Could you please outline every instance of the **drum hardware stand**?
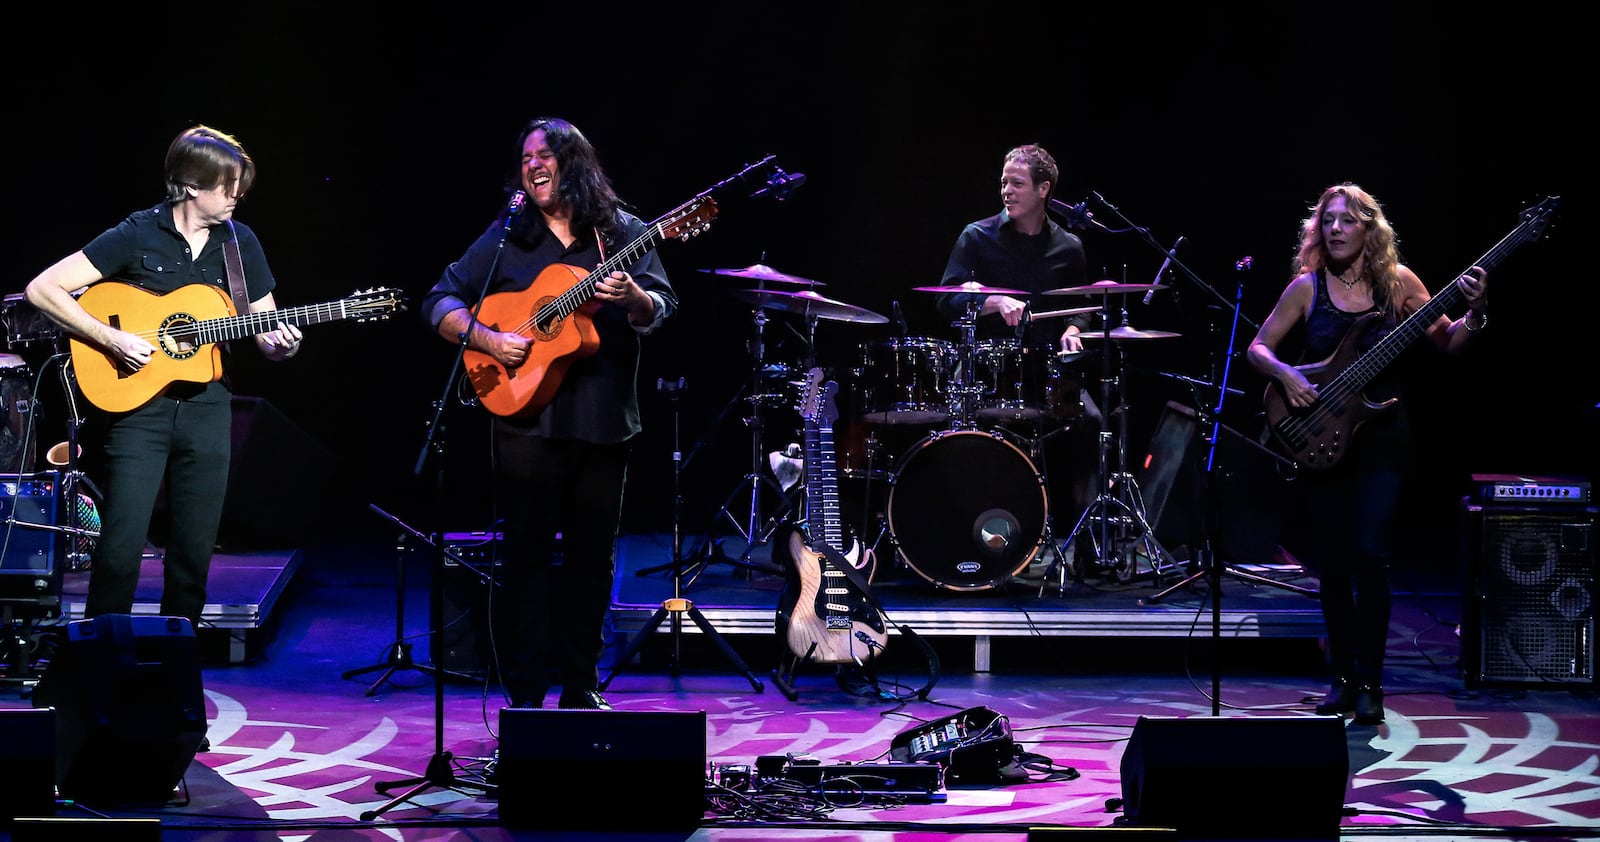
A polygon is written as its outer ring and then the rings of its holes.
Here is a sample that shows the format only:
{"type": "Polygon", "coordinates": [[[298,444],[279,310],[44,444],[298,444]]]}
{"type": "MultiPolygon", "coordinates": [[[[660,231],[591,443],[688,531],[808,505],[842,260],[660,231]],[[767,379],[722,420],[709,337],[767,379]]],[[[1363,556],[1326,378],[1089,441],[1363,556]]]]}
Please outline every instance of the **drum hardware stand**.
{"type": "MultiPolygon", "coordinates": [[[[1126,398],[1126,353],[1118,353],[1118,374],[1113,379],[1109,353],[1102,356],[1102,412],[1110,405],[1111,385],[1114,379],[1119,389],[1119,405],[1112,411],[1118,416],[1116,473],[1110,472],[1108,454],[1113,434],[1108,423],[1100,432],[1098,475],[1102,480],[1100,493],[1088,506],[1064,542],[1071,544],[1081,534],[1088,534],[1099,566],[1112,568],[1120,581],[1131,581],[1135,572],[1138,549],[1143,548],[1159,587],[1163,577],[1163,562],[1171,557],[1155,538],[1135,479],[1127,469],[1126,445],[1129,407],[1126,398]]],[[[1065,565],[1057,573],[1057,592],[1065,592],[1065,565]]],[[[1103,323],[1109,325],[1112,320],[1108,293],[1105,297],[1103,323]]],[[[1127,327],[1127,309],[1122,307],[1122,326],[1127,327]]],[[[1080,582],[1084,572],[1080,565],[1075,573],[1080,582]]],[[[1108,332],[1105,342],[1115,341],[1108,332]]]]}
{"type": "Polygon", "coordinates": [[[681,471],[683,463],[679,442],[679,398],[686,385],[685,379],[680,377],[674,382],[658,379],[657,390],[670,395],[673,407],[674,428],[673,457],[673,556],[671,564],[673,572],[673,595],[664,602],[617,656],[613,670],[598,683],[597,688],[604,691],[624,664],[628,663],[662,623],[670,619],[671,647],[670,672],[677,677],[681,667],[681,642],[684,614],[710,639],[737,670],[746,676],[755,691],[762,692],[765,686],[690,600],[682,596],[683,562],[681,528],[681,471]]]}
{"type": "MultiPolygon", "coordinates": [[[[797,495],[787,494],[776,480],[763,471],[764,402],[781,397],[763,393],[762,376],[765,370],[765,347],[763,336],[769,320],[764,309],[758,306],[753,311],[755,334],[749,399],[752,413],[744,420],[750,431],[751,455],[751,469],[729,495],[715,517],[725,517],[748,544],[738,560],[727,558],[721,551],[721,542],[712,540],[710,528],[702,536],[693,553],[701,566],[714,562],[728,563],[740,568],[746,578],[754,571],[775,575],[783,572],[774,566],[750,562],[754,548],[769,541],[783,517],[797,501],[797,495]],[[764,518],[761,505],[763,488],[768,488],[785,500],[773,516],[764,518]],[[748,486],[749,506],[744,522],[736,519],[729,507],[745,493],[748,486]]],[[[638,571],[639,576],[670,568],[668,564],[638,571]]],[[[764,283],[758,283],[757,291],[764,289],[764,283]]]]}

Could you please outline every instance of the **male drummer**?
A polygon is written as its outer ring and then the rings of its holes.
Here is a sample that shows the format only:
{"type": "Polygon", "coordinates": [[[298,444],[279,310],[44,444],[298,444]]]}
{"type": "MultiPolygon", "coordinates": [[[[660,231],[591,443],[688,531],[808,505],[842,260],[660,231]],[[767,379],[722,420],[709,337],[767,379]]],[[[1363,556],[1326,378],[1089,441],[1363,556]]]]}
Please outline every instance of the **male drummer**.
{"type": "MultiPolygon", "coordinates": [[[[1086,262],[1082,241],[1048,217],[1047,208],[1061,176],[1056,161],[1043,147],[1032,144],[1015,147],[1005,154],[1000,181],[1001,212],[965,225],[953,248],[940,283],[955,286],[973,283],[989,291],[938,295],[939,313],[957,324],[975,307],[974,336],[976,341],[1014,340],[1019,353],[1043,355],[1053,363],[1058,352],[1080,353],[1084,347],[1078,334],[1091,323],[1093,313],[1035,320],[1029,303],[1018,296],[1085,284],[1086,262]]],[[[1066,396],[1033,395],[1029,398],[1048,405],[1039,407],[1045,420],[1070,421],[1068,429],[1037,428],[1029,431],[1044,436],[1046,445],[1040,469],[1050,482],[1052,518],[1062,533],[1071,528],[1100,492],[1098,437],[1104,421],[1089,392],[1074,381],[1074,394],[1066,396]],[[1073,404],[1070,408],[1058,404],[1063,399],[1073,404]]]]}

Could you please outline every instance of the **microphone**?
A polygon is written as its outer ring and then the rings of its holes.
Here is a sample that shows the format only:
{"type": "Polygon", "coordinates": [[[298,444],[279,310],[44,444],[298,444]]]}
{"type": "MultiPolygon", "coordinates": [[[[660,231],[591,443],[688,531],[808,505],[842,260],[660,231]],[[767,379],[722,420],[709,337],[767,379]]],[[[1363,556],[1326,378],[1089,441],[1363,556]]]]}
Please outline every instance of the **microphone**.
{"type": "Polygon", "coordinates": [[[781,168],[775,168],[773,173],[767,179],[766,186],[749,195],[752,199],[770,196],[780,202],[787,200],[794,189],[804,185],[807,176],[802,173],[787,173],[781,168]]]}
{"type": "MultiPolygon", "coordinates": [[[[1166,258],[1157,273],[1153,283],[1159,284],[1163,275],[1164,275],[1175,256],[1176,252],[1185,240],[1184,236],[1181,235],[1175,242],[1171,250],[1167,253],[1166,258]]],[[[1156,290],[1151,288],[1146,294],[1143,300],[1143,305],[1149,305],[1156,290]]]]}
{"type": "Polygon", "coordinates": [[[1052,198],[1049,205],[1065,216],[1069,228],[1080,230],[1091,230],[1094,226],[1094,216],[1087,208],[1087,200],[1081,201],[1075,204],[1068,204],[1052,198]]]}
{"type": "Polygon", "coordinates": [[[503,229],[504,236],[508,236],[513,224],[521,213],[526,203],[527,195],[524,190],[518,189],[511,197],[508,203],[506,220],[503,229]]]}
{"type": "Polygon", "coordinates": [[[1247,255],[1236,262],[1235,267],[1237,271],[1246,271],[1253,267],[1253,257],[1247,255]]]}
{"type": "Polygon", "coordinates": [[[909,336],[909,329],[900,303],[897,299],[892,302],[892,309],[893,317],[900,331],[900,336],[904,337],[909,336]]]}

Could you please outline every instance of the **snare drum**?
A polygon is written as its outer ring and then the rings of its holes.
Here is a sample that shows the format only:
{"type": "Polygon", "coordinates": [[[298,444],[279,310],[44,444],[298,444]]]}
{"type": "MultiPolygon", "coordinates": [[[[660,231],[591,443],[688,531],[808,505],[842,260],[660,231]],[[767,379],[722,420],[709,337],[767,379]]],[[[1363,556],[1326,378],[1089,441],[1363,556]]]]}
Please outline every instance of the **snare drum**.
{"type": "Polygon", "coordinates": [[[853,379],[858,390],[857,403],[865,408],[864,421],[881,424],[919,424],[938,423],[949,417],[948,385],[957,360],[954,343],[939,339],[919,337],[901,337],[861,344],[859,366],[853,379]]]}

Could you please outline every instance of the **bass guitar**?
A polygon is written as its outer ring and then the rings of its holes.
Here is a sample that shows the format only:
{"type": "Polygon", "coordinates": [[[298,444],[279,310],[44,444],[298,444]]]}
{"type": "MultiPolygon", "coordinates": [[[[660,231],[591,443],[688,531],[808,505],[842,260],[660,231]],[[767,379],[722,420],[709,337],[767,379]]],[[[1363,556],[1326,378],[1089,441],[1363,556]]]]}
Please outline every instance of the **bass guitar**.
{"type": "Polygon", "coordinates": [[[787,527],[787,533],[774,543],[775,554],[784,557],[786,580],[779,602],[776,624],[794,655],[819,663],[856,663],[868,660],[883,650],[887,635],[885,617],[868,589],[877,564],[873,553],[846,534],[840,514],[832,423],[838,415],[834,400],[838,387],[832,380],[824,384],[822,370],[814,368],[809,372],[799,411],[804,421],[805,457],[805,521],[787,527]]]}
{"type": "Polygon", "coordinates": [[[718,209],[710,195],[699,195],[649,224],[646,232],[602,262],[592,271],[560,263],[544,268],[528,289],[490,294],[482,300],[477,321],[497,331],[517,333],[532,340],[527,359],[518,366],[503,366],[490,355],[470,348],[463,352],[465,375],[483,407],[500,417],[524,417],[537,414],[550,402],[572,361],[594,354],[599,346],[599,336],[593,325],[593,316],[601,304],[592,299],[599,281],[637,261],[666,239],[686,240],[706,230],[718,209]]]}
{"type": "MultiPolygon", "coordinates": [[[[1318,471],[1333,468],[1346,453],[1350,439],[1361,424],[1395,404],[1396,398],[1374,403],[1361,392],[1367,384],[1440,317],[1464,300],[1460,288],[1453,280],[1364,353],[1355,351],[1364,335],[1382,315],[1377,312],[1364,315],[1353,324],[1334,353],[1322,362],[1298,367],[1308,380],[1318,387],[1319,399],[1307,408],[1290,406],[1277,380],[1268,385],[1264,398],[1265,414],[1272,442],[1300,468],[1318,471]]],[[[1549,197],[1522,212],[1517,227],[1473,264],[1489,271],[1523,244],[1541,236],[1560,199],[1549,197]]]]}
{"type": "Polygon", "coordinates": [[[280,322],[299,327],[342,320],[371,321],[404,309],[404,296],[396,289],[375,289],[357,292],[339,301],[238,315],[227,290],[207,284],[190,284],[166,293],[156,293],[132,284],[106,281],[89,286],[79,295],[78,302],[101,323],[147,338],[157,348],[149,363],[132,373],[98,348],[74,337],[70,341],[70,356],[77,384],[87,400],[107,412],[124,412],[139,408],[176,382],[206,383],[219,379],[223,373],[220,342],[270,332],[280,322]]]}

